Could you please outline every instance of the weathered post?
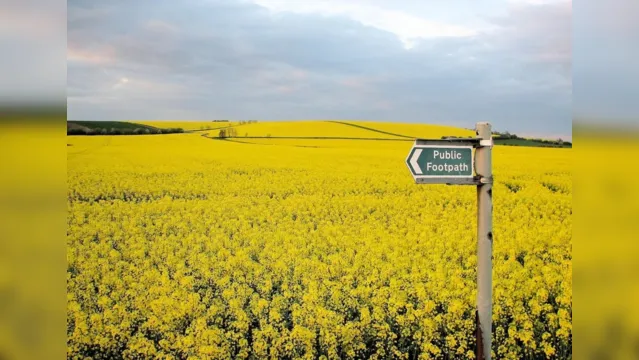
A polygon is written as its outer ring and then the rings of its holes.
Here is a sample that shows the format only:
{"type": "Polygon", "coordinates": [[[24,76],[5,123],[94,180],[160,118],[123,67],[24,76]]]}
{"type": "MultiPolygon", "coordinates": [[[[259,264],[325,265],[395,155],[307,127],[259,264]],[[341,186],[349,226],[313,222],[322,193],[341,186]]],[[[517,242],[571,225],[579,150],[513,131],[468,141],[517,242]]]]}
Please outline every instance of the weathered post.
{"type": "Polygon", "coordinates": [[[492,313],[492,244],[493,240],[492,227],[492,187],[493,183],[492,168],[492,148],[493,144],[491,127],[490,123],[476,123],[476,138],[457,138],[447,137],[440,139],[416,139],[414,144],[406,159],[407,166],[417,184],[477,185],[477,229],[478,247],[477,252],[478,258],[477,281],[478,290],[477,297],[476,322],[477,359],[486,360],[491,359],[492,313]],[[474,147],[474,162],[471,156],[474,147]]]}
{"type": "Polygon", "coordinates": [[[477,187],[477,237],[478,241],[477,258],[478,263],[477,274],[477,313],[476,317],[477,345],[477,359],[491,360],[492,312],[492,247],[493,243],[492,222],[492,187],[493,183],[492,170],[492,138],[491,125],[487,123],[476,123],[476,134],[480,140],[475,152],[475,170],[479,180],[477,187]]]}

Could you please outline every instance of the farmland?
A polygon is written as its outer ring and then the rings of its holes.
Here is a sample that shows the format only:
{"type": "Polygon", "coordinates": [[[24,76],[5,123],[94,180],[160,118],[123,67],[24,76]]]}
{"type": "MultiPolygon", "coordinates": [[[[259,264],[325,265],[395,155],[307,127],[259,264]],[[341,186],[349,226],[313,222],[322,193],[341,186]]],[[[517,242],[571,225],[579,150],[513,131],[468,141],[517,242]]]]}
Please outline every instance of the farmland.
{"type": "MultiPolygon", "coordinates": [[[[440,126],[320,122],[238,124],[238,139],[216,139],[217,131],[151,136],[69,137],[67,208],[67,353],[69,358],[108,358],[121,355],[128,358],[291,358],[359,359],[363,358],[450,359],[473,357],[476,290],[476,193],[473,186],[415,185],[403,161],[413,143],[407,137],[473,136],[471,131],[440,126]]],[[[571,357],[572,348],[572,149],[495,146],[493,150],[494,186],[493,354],[500,359],[571,357]]]]}
{"type": "Polygon", "coordinates": [[[185,130],[193,131],[204,130],[209,130],[221,128],[235,125],[239,124],[237,122],[223,121],[136,121],[136,123],[163,129],[170,128],[181,128],[185,130]]]}
{"type": "Polygon", "coordinates": [[[322,138],[326,137],[357,138],[385,138],[411,140],[417,137],[466,136],[474,135],[473,131],[446,126],[415,124],[400,124],[377,122],[353,121],[329,121],[317,120],[315,121],[260,122],[242,124],[238,122],[194,122],[190,124],[186,122],[154,121],[144,121],[139,123],[159,128],[180,127],[187,129],[199,129],[211,126],[210,134],[214,136],[218,133],[212,131],[231,126],[237,129],[237,137],[244,137],[301,138],[322,138]]]}

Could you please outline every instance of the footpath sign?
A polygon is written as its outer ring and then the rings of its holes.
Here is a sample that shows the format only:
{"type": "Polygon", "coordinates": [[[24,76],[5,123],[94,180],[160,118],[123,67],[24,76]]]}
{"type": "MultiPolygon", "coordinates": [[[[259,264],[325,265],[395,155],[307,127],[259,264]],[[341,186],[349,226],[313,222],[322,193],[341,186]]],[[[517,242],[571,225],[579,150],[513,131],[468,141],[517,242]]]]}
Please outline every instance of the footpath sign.
{"type": "Polygon", "coordinates": [[[414,145],[407,159],[409,167],[414,178],[449,178],[453,177],[464,178],[462,177],[471,178],[474,176],[474,165],[472,155],[473,147],[469,146],[431,145],[414,145]]]}
{"type": "Polygon", "coordinates": [[[492,307],[492,247],[493,243],[492,222],[492,186],[493,182],[492,169],[492,149],[493,145],[491,127],[490,123],[476,123],[476,138],[417,139],[406,158],[406,163],[416,183],[423,184],[477,185],[477,236],[478,240],[477,257],[478,266],[477,277],[476,339],[476,360],[491,359],[492,307]]]}

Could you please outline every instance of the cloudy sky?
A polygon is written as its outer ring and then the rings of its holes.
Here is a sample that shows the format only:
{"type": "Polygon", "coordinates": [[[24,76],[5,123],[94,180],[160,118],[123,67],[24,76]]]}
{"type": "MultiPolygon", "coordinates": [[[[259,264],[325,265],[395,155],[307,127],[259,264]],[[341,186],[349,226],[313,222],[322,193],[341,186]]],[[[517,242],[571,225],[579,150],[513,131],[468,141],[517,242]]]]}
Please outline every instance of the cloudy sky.
{"type": "Polygon", "coordinates": [[[451,0],[447,1],[415,0],[283,0],[93,1],[70,1],[67,14],[67,90],[69,119],[111,120],[144,119],[258,119],[262,120],[345,119],[435,123],[472,127],[476,121],[490,121],[497,130],[508,130],[522,135],[571,138],[572,119],[571,0],[451,0]]]}
{"type": "Polygon", "coordinates": [[[639,130],[639,0],[622,0],[602,1],[586,0],[580,2],[575,11],[572,29],[573,35],[573,56],[574,60],[573,73],[575,90],[573,96],[573,111],[575,121],[630,125],[639,130]]]}

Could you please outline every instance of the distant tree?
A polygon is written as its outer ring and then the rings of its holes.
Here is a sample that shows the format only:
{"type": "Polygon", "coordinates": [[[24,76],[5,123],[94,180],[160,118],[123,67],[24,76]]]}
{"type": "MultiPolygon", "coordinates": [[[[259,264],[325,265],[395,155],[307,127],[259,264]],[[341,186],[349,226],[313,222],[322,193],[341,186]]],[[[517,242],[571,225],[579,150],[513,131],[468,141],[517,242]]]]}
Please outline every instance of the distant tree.
{"type": "Polygon", "coordinates": [[[226,130],[225,129],[221,129],[219,132],[218,137],[221,138],[226,138],[227,136],[226,130]]]}
{"type": "Polygon", "coordinates": [[[69,135],[89,135],[89,133],[90,129],[71,129],[67,131],[69,135]]]}
{"type": "Polygon", "coordinates": [[[154,129],[145,127],[141,128],[139,127],[133,128],[119,128],[113,127],[109,128],[101,127],[96,128],[83,128],[67,129],[67,135],[134,135],[157,134],[161,134],[182,133],[185,131],[181,128],[154,129]]]}

